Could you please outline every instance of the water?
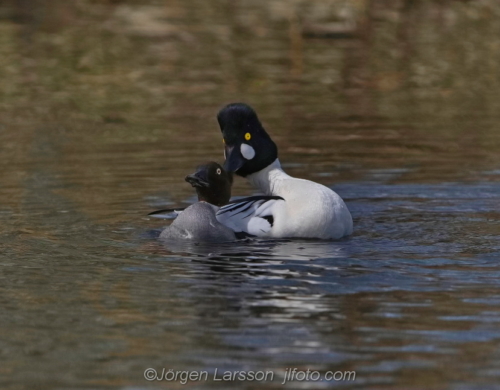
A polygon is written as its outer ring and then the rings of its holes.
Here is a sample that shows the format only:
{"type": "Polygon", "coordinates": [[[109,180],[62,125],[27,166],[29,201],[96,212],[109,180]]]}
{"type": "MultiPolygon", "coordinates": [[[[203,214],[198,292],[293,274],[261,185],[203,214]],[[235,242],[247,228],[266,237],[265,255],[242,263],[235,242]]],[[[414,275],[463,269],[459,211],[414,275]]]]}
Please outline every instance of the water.
{"type": "MultiPolygon", "coordinates": [[[[500,9],[496,2],[326,1],[303,2],[267,1],[81,1],[69,5],[65,2],[6,2],[0,6],[0,160],[3,168],[0,183],[0,387],[7,389],[142,389],[183,388],[180,382],[144,380],[146,368],[208,371],[211,379],[187,383],[190,388],[292,389],[337,387],[348,389],[495,389],[500,381],[500,217],[500,160],[499,105],[500,9]],[[280,158],[287,173],[329,185],[345,199],[354,219],[354,236],[334,242],[311,240],[253,240],[218,246],[184,244],[165,246],[154,237],[166,222],[146,217],[155,208],[185,205],[194,201],[192,189],[182,179],[203,160],[222,160],[222,145],[214,114],[230,101],[244,101],[254,106],[279,148],[280,158]],[[356,371],[355,381],[282,381],[287,369],[327,371],[356,371]],[[214,371],[273,371],[274,381],[213,381],[214,371]]],[[[249,195],[253,190],[240,178],[235,181],[234,196],[249,195]]]]}

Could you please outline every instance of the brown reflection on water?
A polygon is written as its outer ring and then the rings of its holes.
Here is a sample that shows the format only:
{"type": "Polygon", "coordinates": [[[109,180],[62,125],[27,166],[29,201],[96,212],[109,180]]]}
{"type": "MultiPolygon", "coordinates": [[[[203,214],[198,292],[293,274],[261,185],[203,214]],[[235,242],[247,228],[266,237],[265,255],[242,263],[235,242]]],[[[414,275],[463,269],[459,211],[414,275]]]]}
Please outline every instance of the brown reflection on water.
{"type": "MultiPolygon", "coordinates": [[[[94,159],[91,151],[112,155],[134,146],[137,151],[130,151],[130,164],[149,162],[153,171],[164,165],[165,185],[175,182],[201,159],[222,159],[214,113],[226,102],[240,100],[252,103],[279,144],[282,159],[315,164],[326,160],[334,166],[366,167],[418,166],[409,180],[437,180],[469,177],[470,169],[497,166],[499,141],[495,126],[498,109],[498,74],[496,67],[500,45],[497,20],[493,16],[500,12],[495,2],[468,3],[456,2],[371,1],[338,3],[333,1],[297,2],[293,7],[286,1],[254,2],[197,1],[142,4],[127,1],[33,2],[25,1],[3,6],[1,74],[4,85],[0,94],[0,111],[12,142],[25,145],[30,132],[43,132],[39,124],[56,122],[67,140],[60,153],[61,165],[73,170],[71,177],[95,178],[98,183],[109,182],[116,186],[121,163],[94,159]],[[199,151],[200,155],[181,159],[187,149],[199,151]],[[11,128],[16,122],[27,126],[20,133],[11,128]],[[85,161],[75,165],[72,159],[80,154],[85,161]]],[[[341,170],[339,181],[355,177],[357,172],[341,170]]],[[[150,182],[144,193],[150,192],[157,183],[150,182]]]]}

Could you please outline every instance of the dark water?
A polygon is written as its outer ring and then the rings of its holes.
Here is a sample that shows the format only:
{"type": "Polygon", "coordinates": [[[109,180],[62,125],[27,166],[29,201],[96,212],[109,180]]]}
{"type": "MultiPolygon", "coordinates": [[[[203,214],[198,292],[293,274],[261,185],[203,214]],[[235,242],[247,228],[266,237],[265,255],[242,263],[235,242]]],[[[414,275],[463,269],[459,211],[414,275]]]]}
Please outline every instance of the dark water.
{"type": "MultiPolygon", "coordinates": [[[[4,2],[0,7],[0,163],[0,387],[7,389],[144,389],[169,388],[314,389],[335,387],[350,389],[495,389],[500,381],[500,75],[500,8],[495,1],[296,1],[127,1],[31,2],[4,2]],[[204,160],[222,160],[222,145],[214,114],[230,100],[252,103],[278,146],[286,172],[329,185],[344,198],[353,215],[355,231],[351,238],[333,242],[310,240],[257,240],[219,246],[191,245],[165,246],[153,237],[166,222],[145,217],[150,210],[193,202],[193,193],[183,177],[204,160]],[[210,379],[187,383],[145,380],[145,369],[207,371],[210,379]],[[355,381],[282,381],[287,368],[321,373],[356,371],[355,381]],[[215,371],[273,371],[274,381],[213,381],[215,371]]],[[[249,195],[253,190],[240,178],[234,185],[234,195],[249,195]]]]}

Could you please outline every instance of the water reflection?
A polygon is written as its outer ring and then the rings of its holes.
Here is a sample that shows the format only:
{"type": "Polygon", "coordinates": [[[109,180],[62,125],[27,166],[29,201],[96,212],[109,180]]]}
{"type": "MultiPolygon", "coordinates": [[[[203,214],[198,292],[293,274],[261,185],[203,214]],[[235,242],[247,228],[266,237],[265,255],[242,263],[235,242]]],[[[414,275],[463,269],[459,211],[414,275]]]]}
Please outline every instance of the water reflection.
{"type": "Polygon", "coordinates": [[[342,252],[342,248],[334,243],[326,241],[314,240],[277,240],[247,239],[232,243],[220,244],[200,243],[185,241],[160,241],[163,246],[169,251],[173,253],[183,253],[204,256],[210,258],[240,257],[257,261],[262,258],[268,259],[285,260],[308,260],[325,257],[330,258],[345,256],[342,252]]]}
{"type": "MultiPolygon", "coordinates": [[[[490,293],[497,293],[496,281],[500,275],[497,260],[500,247],[474,233],[462,234],[460,243],[450,237],[466,230],[475,231],[475,224],[485,220],[481,214],[496,207],[499,192],[496,183],[428,185],[385,185],[380,182],[376,185],[355,183],[338,187],[350,200],[360,231],[351,239],[338,242],[300,241],[250,241],[236,247],[206,248],[189,259],[175,276],[186,281],[186,294],[194,299],[202,295],[206,300],[196,303],[201,321],[198,325],[218,337],[207,349],[199,348],[195,353],[203,367],[241,369],[241,365],[213,354],[213,349],[224,345],[236,361],[243,358],[261,368],[293,366],[296,362],[307,361],[309,367],[320,370],[356,367],[359,373],[368,376],[373,384],[380,383],[397,388],[422,370],[435,379],[443,374],[442,367],[453,356],[462,356],[458,366],[468,367],[472,363],[464,354],[480,355],[487,343],[497,343],[499,335],[495,325],[499,320],[499,311],[491,308],[497,300],[477,301],[472,296],[483,296],[485,285],[490,293]]],[[[494,368],[484,382],[495,379],[494,368]]],[[[454,375],[446,372],[447,381],[454,375]]],[[[496,360],[488,359],[493,368],[496,360]]]]}

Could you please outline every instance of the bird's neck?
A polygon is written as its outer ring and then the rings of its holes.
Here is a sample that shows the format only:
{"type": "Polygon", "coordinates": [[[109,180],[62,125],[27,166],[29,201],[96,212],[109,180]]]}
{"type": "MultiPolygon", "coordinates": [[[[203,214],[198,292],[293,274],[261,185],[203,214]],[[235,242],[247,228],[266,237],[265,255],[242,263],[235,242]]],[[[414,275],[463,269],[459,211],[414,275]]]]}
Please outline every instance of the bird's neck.
{"type": "Polygon", "coordinates": [[[215,212],[217,212],[220,208],[220,207],[209,202],[205,200],[199,198],[199,202],[203,203],[211,207],[214,211],[215,212]]]}
{"type": "Polygon", "coordinates": [[[247,176],[248,181],[256,188],[262,191],[267,195],[277,195],[277,184],[282,180],[291,177],[282,170],[281,165],[278,158],[275,161],[265,168],[259,171],[254,173],[247,176]]]}

